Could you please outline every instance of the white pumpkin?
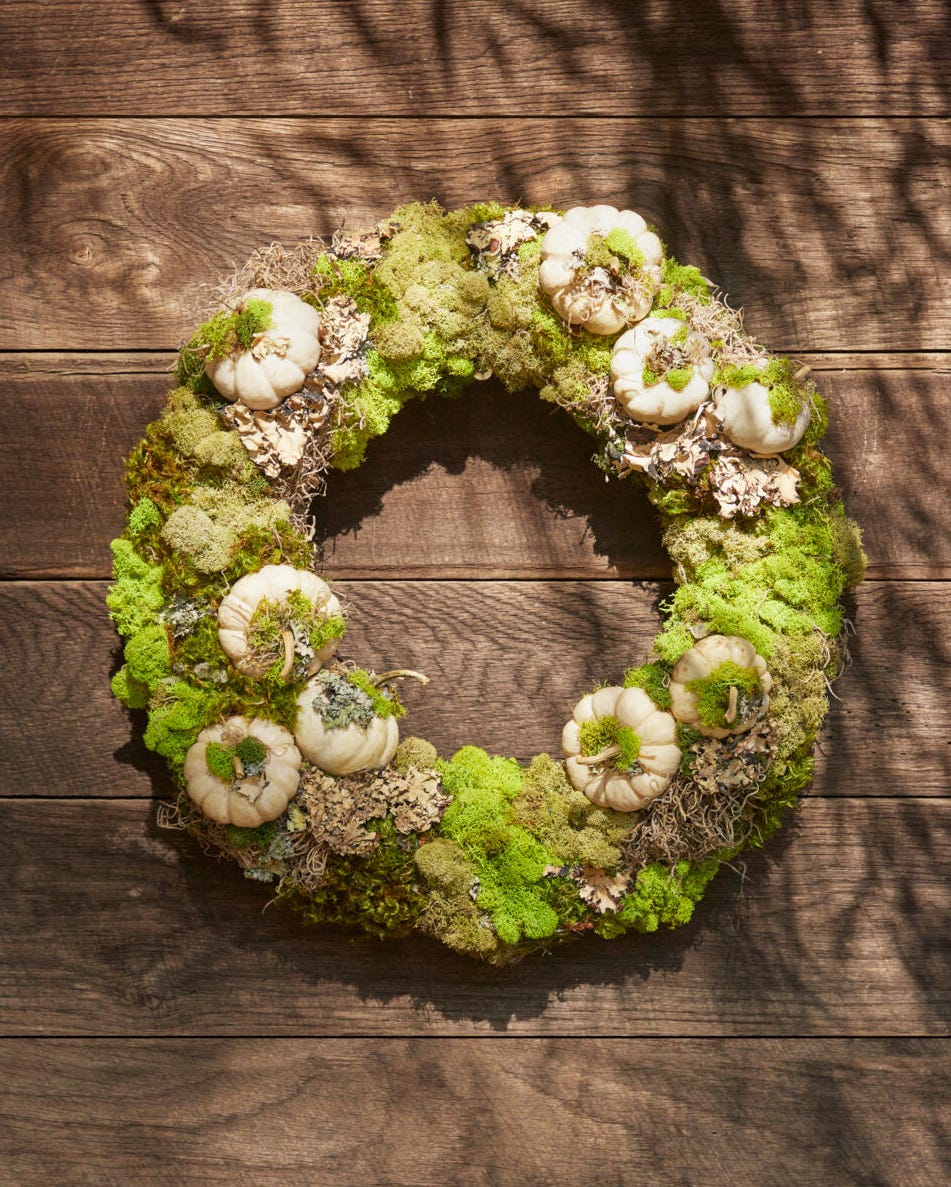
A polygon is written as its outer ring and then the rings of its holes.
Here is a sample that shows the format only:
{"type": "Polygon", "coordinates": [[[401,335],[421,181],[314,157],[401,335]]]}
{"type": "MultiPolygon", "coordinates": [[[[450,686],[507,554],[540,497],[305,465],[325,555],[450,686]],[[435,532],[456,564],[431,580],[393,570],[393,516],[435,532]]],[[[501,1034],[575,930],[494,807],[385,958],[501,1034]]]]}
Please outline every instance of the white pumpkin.
{"type": "Polygon", "coordinates": [[[710,355],[710,345],[706,338],[676,317],[648,317],[619,338],[614,345],[611,363],[611,376],[615,397],[628,416],[635,420],[655,424],[675,424],[706,400],[715,365],[710,355]],[[688,371],[692,374],[685,384],[674,387],[663,377],[671,370],[688,371]],[[658,376],[657,382],[644,383],[644,371],[647,366],[658,376]]]}
{"type": "Polygon", "coordinates": [[[205,371],[216,389],[225,399],[258,410],[273,409],[284,399],[301,388],[307,374],[315,368],[320,358],[319,319],[316,310],[293,293],[285,290],[262,289],[247,291],[239,305],[239,310],[251,299],[265,300],[272,305],[271,323],[266,330],[257,335],[248,349],[237,349],[224,358],[207,361],[205,371]]]}
{"type": "Polygon", "coordinates": [[[394,757],[399,741],[399,731],[396,716],[378,717],[368,710],[365,723],[351,722],[343,727],[326,725],[319,708],[327,699],[325,687],[319,677],[314,677],[304,688],[297,700],[298,714],[295,739],[303,755],[314,765],[331,775],[345,775],[361,770],[383,767],[394,757]]]}
{"type": "Polygon", "coordinates": [[[256,718],[250,720],[237,716],[202,730],[186,755],[184,773],[188,795],[209,818],[220,823],[252,828],[279,817],[297,791],[301,756],[289,731],[268,719],[256,718]],[[232,748],[247,738],[254,738],[265,747],[266,753],[262,770],[253,774],[244,773],[240,760],[236,760],[234,779],[226,780],[208,770],[206,754],[208,745],[215,742],[232,748]]]}
{"type": "Polygon", "coordinates": [[[740,387],[721,386],[717,391],[713,412],[723,424],[725,433],[734,444],[759,456],[774,456],[794,447],[801,439],[811,421],[811,408],[805,403],[794,423],[775,423],[770,405],[768,388],[761,383],[754,381],[740,387]]]}
{"type": "Polygon", "coordinates": [[[671,714],[659,709],[643,689],[610,686],[583,697],[574,708],[572,717],[563,730],[562,745],[566,758],[566,771],[571,784],[595,804],[623,812],[637,811],[666,789],[679,765],[682,754],[676,742],[676,724],[671,714]],[[637,762],[641,772],[634,773],[621,770],[611,765],[609,758],[595,764],[582,753],[581,726],[588,720],[612,717],[635,733],[641,742],[637,762]]]}
{"type": "Polygon", "coordinates": [[[746,638],[714,634],[701,639],[681,657],[672,671],[670,683],[671,711],[677,720],[693,727],[706,737],[721,738],[748,730],[766,711],[773,682],[765,661],[746,638]],[[726,720],[733,723],[725,727],[713,727],[702,724],[699,717],[697,694],[686,686],[690,683],[708,678],[717,668],[728,661],[754,673],[759,681],[762,695],[746,714],[742,713],[738,689],[726,709],[726,720]]]}
{"type": "Polygon", "coordinates": [[[644,219],[633,211],[617,209],[606,204],[590,207],[575,207],[567,211],[563,218],[545,234],[541,244],[540,287],[549,296],[556,311],[570,325],[580,325],[593,334],[610,335],[641,319],[649,312],[654,295],[661,281],[662,244],[657,235],[648,230],[644,219]],[[644,256],[644,264],[636,281],[618,292],[612,277],[602,268],[586,269],[583,264],[591,234],[604,237],[616,228],[626,231],[644,256]]]}
{"type": "MultiPolygon", "coordinates": [[[[284,564],[263,566],[259,571],[242,576],[223,598],[218,610],[219,642],[233,664],[243,674],[253,679],[260,679],[274,662],[262,662],[252,655],[247,632],[258,606],[263,599],[278,603],[286,603],[289,592],[298,591],[310,601],[316,611],[326,618],[342,614],[340,603],[325,581],[309,571],[284,564]]],[[[336,652],[339,640],[333,639],[316,652],[310,662],[310,672],[315,671],[336,652]]]]}

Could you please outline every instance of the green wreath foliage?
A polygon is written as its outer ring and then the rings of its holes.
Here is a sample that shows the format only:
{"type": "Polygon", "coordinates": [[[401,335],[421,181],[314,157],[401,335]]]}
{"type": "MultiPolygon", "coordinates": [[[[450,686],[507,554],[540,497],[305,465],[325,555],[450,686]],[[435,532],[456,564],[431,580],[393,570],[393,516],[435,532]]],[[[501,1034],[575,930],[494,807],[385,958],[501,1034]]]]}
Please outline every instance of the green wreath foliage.
{"type": "MultiPolygon", "coordinates": [[[[737,316],[694,267],[681,265],[665,250],[650,312],[702,329],[711,345],[715,384],[767,381],[777,424],[811,408],[809,428],[776,465],[795,470],[796,498],[780,498],[754,462],[736,461],[733,487],[717,487],[716,466],[725,453],[715,425],[639,426],[623,414],[610,392],[612,351],[620,333],[598,335],[565,323],[539,285],[541,243],[556,212],[480,203],[451,213],[426,203],[404,206],[370,233],[257,253],[213,316],[184,344],[167,404],[127,460],[129,511],[125,531],[112,544],[115,578],[106,601],[125,648],[112,691],[129,708],[147,710],[146,745],[164,757],[182,792],[162,818],[187,830],[317,922],[343,924],[381,937],[421,931],[466,954],[498,964],[587,932],[606,938],[685,924],[720,864],[769,838],[811,777],[813,747],[842,658],[842,593],[861,580],[864,564],[858,530],[847,517],[821,442],[827,424],[823,398],[788,359],[749,363],[756,353],[737,316]],[[272,563],[312,569],[311,503],[326,468],[351,469],[409,399],[456,395],[491,372],[510,393],[529,388],[566,411],[593,440],[595,464],[618,480],[641,482],[656,510],[676,583],[650,657],[634,657],[623,681],[668,709],[672,668],[703,637],[716,634],[746,639],[766,662],[772,681],[768,712],[753,732],[714,739],[680,723],[681,766],[669,789],[638,813],[619,812],[592,802],[567,779],[564,763],[543,753],[526,766],[468,745],[446,759],[419,738],[405,738],[388,767],[337,779],[303,764],[309,799],[299,794],[276,819],[245,829],[205,817],[184,791],[184,760],[203,729],[234,716],[266,718],[294,732],[305,673],[277,663],[255,679],[231,665],[219,642],[217,608],[235,581],[272,563]],[[325,343],[336,341],[343,371],[311,375],[292,407],[241,414],[219,396],[205,372],[208,362],[248,348],[269,323],[270,305],[258,298],[242,306],[239,290],[256,286],[290,289],[319,313],[325,343]],[[288,426],[294,417],[308,430],[305,455],[289,467],[262,456],[262,425],[288,426]],[[315,837],[312,806],[323,797],[340,827],[315,837]]],[[[629,236],[594,237],[579,265],[620,284],[643,265],[629,236]]],[[[371,674],[341,667],[350,701],[371,715],[397,712],[398,697],[380,692],[371,674]]],[[[225,778],[239,748],[215,744],[208,752],[208,768],[225,778]]],[[[306,631],[317,646],[344,632],[342,619],[321,626],[310,619],[306,631]]],[[[613,737],[636,767],[639,745],[616,730],[613,737]]],[[[260,637],[287,629],[286,620],[261,620],[260,637]]],[[[690,373],[672,366],[666,380],[677,391],[690,373]]],[[[712,688],[705,711],[716,721],[718,691],[712,688]]]]}

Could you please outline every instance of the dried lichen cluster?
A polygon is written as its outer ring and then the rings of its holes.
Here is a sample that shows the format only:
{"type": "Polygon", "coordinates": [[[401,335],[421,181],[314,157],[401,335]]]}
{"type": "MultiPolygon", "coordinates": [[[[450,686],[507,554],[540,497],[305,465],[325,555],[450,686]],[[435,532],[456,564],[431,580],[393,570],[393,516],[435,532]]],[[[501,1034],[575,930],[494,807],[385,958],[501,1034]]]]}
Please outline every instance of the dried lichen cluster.
{"type": "Polygon", "coordinates": [[[219,293],[221,306],[180,352],[177,388],[127,463],[131,508],[125,532],[113,545],[116,581],[107,602],[126,644],[113,689],[126,705],[149,710],[145,742],[166,758],[183,791],[162,821],[184,827],[317,920],[350,924],[380,935],[422,930],[459,951],[499,963],[584,931],[606,936],[685,922],[719,864],[770,835],[811,774],[812,748],[841,659],[841,593],[862,578],[863,554],[819,445],[825,426],[824,404],[802,368],[767,355],[695,268],[679,265],[639,215],[603,206],[558,213],[485,203],[447,214],[434,205],[410,205],[365,234],[263,249],[219,293]],[[642,481],[660,515],[677,582],[650,660],[578,702],[565,733],[566,765],[541,754],[527,768],[468,746],[444,760],[422,739],[398,740],[396,678],[419,673],[372,673],[337,659],[346,610],[312,570],[312,504],[330,467],[353,468],[407,399],[432,393],[450,395],[493,373],[510,392],[529,387],[566,410],[597,442],[596,462],[608,474],[642,481]]]}

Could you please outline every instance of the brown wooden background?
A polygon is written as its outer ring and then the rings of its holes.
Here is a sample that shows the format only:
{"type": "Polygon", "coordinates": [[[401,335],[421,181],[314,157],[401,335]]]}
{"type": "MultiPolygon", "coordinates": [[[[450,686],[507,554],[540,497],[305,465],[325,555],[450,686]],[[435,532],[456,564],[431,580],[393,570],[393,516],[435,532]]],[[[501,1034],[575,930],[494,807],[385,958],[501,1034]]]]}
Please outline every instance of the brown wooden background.
{"type": "MultiPolygon", "coordinates": [[[[0,852],[2,859],[0,1182],[15,1184],[613,1183],[934,1184],[950,1180],[948,1003],[951,540],[948,531],[951,131],[947,118],[951,14],[940,0],[842,2],[546,0],[358,0],[354,2],[7,0],[0,6],[0,444],[0,852]],[[303,928],[231,868],[202,859],[189,841],[156,831],[153,802],[169,784],[107,686],[118,648],[103,608],[109,540],[123,525],[121,461],[161,405],[173,352],[202,302],[202,287],[263,243],[364,226],[408,199],[436,197],[448,206],[491,197],[629,205],[659,225],[676,252],[722,284],[763,340],[812,364],[832,405],[831,447],[849,504],[865,528],[871,572],[852,602],[854,665],[838,685],[815,785],[779,841],[718,881],[688,929],[649,938],[581,945],[499,974],[422,941],[383,944],[303,928]]],[[[370,469],[333,479],[322,528],[326,566],[353,605],[351,649],[367,663],[424,668],[433,683],[410,698],[410,727],[448,751],[468,741],[520,757],[554,747],[572,698],[594,680],[616,677],[649,646],[668,572],[646,504],[629,489],[603,484],[583,436],[537,401],[482,385],[457,404],[411,406],[370,453],[370,469]]]]}

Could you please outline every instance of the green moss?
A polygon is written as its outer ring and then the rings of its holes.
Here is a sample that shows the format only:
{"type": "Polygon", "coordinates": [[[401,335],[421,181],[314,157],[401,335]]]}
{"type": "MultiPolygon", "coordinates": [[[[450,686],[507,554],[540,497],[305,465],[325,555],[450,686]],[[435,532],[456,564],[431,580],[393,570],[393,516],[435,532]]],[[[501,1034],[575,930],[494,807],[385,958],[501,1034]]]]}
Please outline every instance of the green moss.
{"type": "Polygon", "coordinates": [[[683,368],[674,368],[670,370],[665,374],[664,378],[667,384],[675,391],[680,392],[686,387],[693,377],[694,371],[692,367],[687,367],[683,368]]]}
{"type": "Polygon", "coordinates": [[[424,739],[411,736],[402,740],[397,747],[393,762],[394,767],[401,773],[405,773],[411,766],[421,770],[434,768],[438,759],[438,752],[432,744],[424,739]]]}
{"type": "Polygon", "coordinates": [[[206,745],[205,758],[207,767],[209,772],[224,781],[231,783],[234,777],[233,759],[235,752],[234,748],[217,742],[211,742],[206,745]]]}
{"type": "MultiPolygon", "coordinates": [[[[535,756],[524,773],[522,788],[511,802],[512,820],[535,836],[554,857],[556,866],[585,864],[598,869],[613,870],[620,860],[620,846],[631,829],[631,815],[600,808],[569,783],[563,765],[546,754],[535,756]]],[[[573,909],[578,905],[572,900],[573,909]]]]}
{"type": "Polygon", "coordinates": [[[688,682],[686,688],[697,697],[696,709],[701,724],[707,727],[718,728],[728,727],[731,723],[726,720],[732,689],[739,693],[735,720],[743,721],[749,717],[751,704],[763,697],[762,681],[754,670],[745,668],[732,661],[727,661],[717,666],[708,676],[688,682]]]}
{"type": "Polygon", "coordinates": [[[392,295],[379,281],[370,265],[360,260],[334,260],[322,255],[315,263],[314,276],[319,285],[319,298],[322,304],[337,296],[347,296],[353,300],[359,311],[370,315],[375,323],[396,319],[398,315],[397,305],[392,295]]]}
{"type": "Polygon", "coordinates": [[[319,652],[333,640],[342,638],[346,632],[346,622],[342,615],[329,615],[311,627],[308,637],[309,645],[315,652],[319,652]]]}
{"type": "Polygon", "coordinates": [[[106,604],[119,632],[125,636],[132,636],[155,621],[165,602],[161,587],[163,572],[161,566],[149,563],[139,556],[130,541],[119,539],[112,541],[113,567],[116,583],[109,590],[106,596],[106,604]]]}
{"type": "Polygon", "coordinates": [[[235,309],[219,311],[199,328],[181,351],[177,366],[178,381],[183,385],[194,386],[203,378],[205,363],[222,359],[239,349],[249,349],[255,336],[267,330],[272,323],[273,305],[264,299],[252,298],[235,309]]]}
{"type": "Polygon", "coordinates": [[[161,533],[162,539],[169,549],[186,557],[198,572],[205,575],[220,573],[227,569],[235,556],[241,536],[255,530],[270,531],[287,522],[291,513],[286,503],[268,498],[255,497],[238,484],[228,481],[217,487],[198,485],[191,490],[189,502],[173,511],[166,521],[161,533]]]}
{"type": "Polygon", "coordinates": [[[137,502],[130,512],[126,527],[127,534],[134,540],[148,532],[150,528],[162,526],[163,518],[155,504],[150,498],[144,497],[137,502]]]}
{"type": "Polygon", "coordinates": [[[638,687],[647,692],[653,702],[661,709],[669,710],[671,703],[671,696],[669,688],[669,669],[661,663],[650,662],[637,667],[633,667],[624,674],[623,687],[638,687]]]}
{"type": "Polygon", "coordinates": [[[631,235],[621,228],[616,227],[604,237],[594,233],[588,236],[584,262],[586,267],[590,269],[600,267],[615,275],[623,275],[643,267],[645,260],[644,254],[636,245],[631,235]]]}
{"type": "Polygon", "coordinates": [[[267,756],[267,750],[264,744],[258,739],[252,736],[246,736],[234,747],[234,754],[241,762],[244,767],[257,766],[263,764],[267,756]]]}
{"type": "Polygon", "coordinates": [[[673,618],[667,623],[655,640],[654,645],[654,650],[666,665],[672,667],[687,650],[695,644],[695,640],[686,623],[673,618]]]}
{"type": "Polygon", "coordinates": [[[183,681],[176,681],[162,685],[152,697],[149,719],[144,736],[145,745],[164,757],[175,774],[180,776],[185,756],[201,730],[219,718],[224,699],[220,693],[199,689],[183,681]]]}
{"type": "Polygon", "coordinates": [[[757,362],[741,365],[721,365],[715,373],[713,382],[733,388],[742,388],[756,381],[766,388],[774,424],[794,424],[805,406],[810,401],[811,389],[796,378],[796,366],[787,358],[772,358],[762,368],[757,362]]]}
{"type": "Polygon", "coordinates": [[[582,754],[587,757],[593,757],[616,745],[620,748],[619,753],[610,761],[620,770],[631,771],[639,769],[637,761],[640,752],[641,740],[630,727],[624,726],[616,717],[610,715],[596,719],[592,718],[581,724],[580,737],[582,754]]]}
{"type": "Polygon", "coordinates": [[[867,558],[862,545],[861,529],[844,515],[844,512],[840,506],[833,511],[829,521],[833,560],[842,574],[843,590],[857,587],[863,580],[867,565],[867,558]]]}
{"type": "Polygon", "coordinates": [[[185,554],[200,573],[209,574],[223,571],[229,565],[236,534],[225,526],[217,524],[206,512],[191,504],[179,508],[170,515],[163,528],[162,537],[169,548],[185,554]]]}
{"type": "Polygon", "coordinates": [[[692,765],[695,757],[690,749],[703,737],[698,730],[681,722],[677,722],[675,729],[677,744],[681,751],[681,758],[679,766],[680,773],[685,777],[690,778],[692,771],[692,765]]]}
{"type": "MultiPolygon", "coordinates": [[[[245,828],[233,825],[226,825],[225,832],[228,844],[237,851],[243,851],[253,848],[268,849],[278,837],[278,824],[274,821],[269,821],[254,828],[245,828]]],[[[231,779],[230,760],[228,776],[221,776],[231,779]]]]}
{"type": "Polygon", "coordinates": [[[620,227],[614,227],[603,239],[604,246],[622,260],[630,270],[642,268],[645,262],[644,252],[639,249],[630,233],[620,227]]]}
{"type": "Polygon", "coordinates": [[[167,630],[163,624],[154,623],[145,626],[129,638],[125,646],[124,654],[129,674],[132,679],[151,688],[171,672],[171,657],[167,630]]]}
{"type": "MultiPolygon", "coordinates": [[[[560,916],[557,908],[565,892],[545,871],[557,864],[558,855],[519,821],[556,804],[559,794],[551,785],[551,778],[542,777],[548,787],[534,786],[526,800],[516,801],[523,788],[523,773],[514,761],[490,757],[475,747],[465,747],[450,760],[439,764],[445,790],[453,796],[439,826],[441,834],[455,842],[467,862],[474,868],[478,883],[476,903],[488,917],[499,941],[505,945],[546,938],[558,931],[560,916]]],[[[563,814],[558,830],[562,834],[573,832],[563,814]]],[[[570,896],[577,908],[576,894],[570,896]]]]}
{"type": "Polygon", "coordinates": [[[373,334],[374,345],[379,354],[388,360],[399,361],[413,360],[422,355],[425,347],[425,335],[423,327],[410,321],[402,321],[385,323],[376,328],[373,334]]]}
{"type": "Polygon", "coordinates": [[[330,855],[319,886],[302,894],[291,892],[309,921],[358,927],[369,934],[382,938],[407,934],[413,927],[426,905],[426,899],[417,875],[414,844],[407,844],[407,839],[398,835],[389,819],[368,825],[380,838],[378,847],[367,856],[357,858],[330,855]]]}
{"type": "Polygon", "coordinates": [[[466,857],[460,846],[448,838],[437,837],[419,846],[415,854],[417,870],[427,890],[426,905],[417,923],[418,928],[455,950],[468,955],[490,959],[498,954],[502,947],[492,926],[486,926],[485,914],[475,903],[471,894],[477,883],[477,869],[466,857]]]}
{"type": "Polygon", "coordinates": [[[405,715],[405,709],[394,692],[378,686],[369,672],[360,669],[347,673],[346,677],[349,683],[362,692],[371,702],[374,716],[385,719],[391,717],[399,718],[405,715]]]}
{"type": "Polygon", "coordinates": [[[701,863],[678,862],[672,871],[655,862],[639,872],[634,889],[623,898],[617,912],[617,920],[626,927],[642,932],[656,931],[660,926],[677,927],[688,922],[705,888],[716,872],[719,862],[714,858],[701,863]]]}
{"type": "Polygon", "coordinates": [[[123,666],[112,678],[110,685],[112,693],[122,704],[131,709],[142,709],[147,707],[149,700],[149,690],[146,684],[138,682],[131,676],[127,664],[123,666]]]}
{"type": "Polygon", "coordinates": [[[422,876],[429,885],[452,897],[469,894],[476,881],[475,867],[468,861],[461,847],[449,838],[438,837],[418,848],[415,854],[416,864],[422,876]]]}
{"type": "Polygon", "coordinates": [[[654,303],[657,309],[671,308],[680,293],[688,294],[705,304],[710,302],[711,296],[709,286],[696,266],[679,264],[672,256],[666,254],[662,264],[662,284],[654,303]]]}

